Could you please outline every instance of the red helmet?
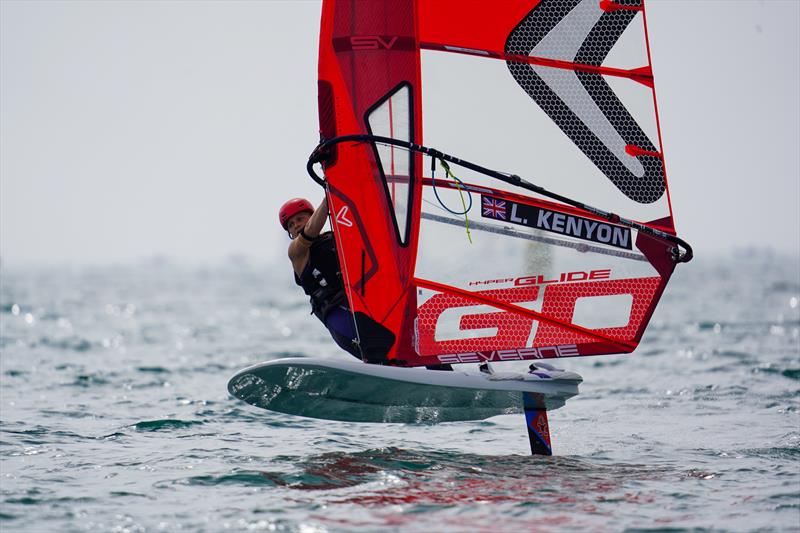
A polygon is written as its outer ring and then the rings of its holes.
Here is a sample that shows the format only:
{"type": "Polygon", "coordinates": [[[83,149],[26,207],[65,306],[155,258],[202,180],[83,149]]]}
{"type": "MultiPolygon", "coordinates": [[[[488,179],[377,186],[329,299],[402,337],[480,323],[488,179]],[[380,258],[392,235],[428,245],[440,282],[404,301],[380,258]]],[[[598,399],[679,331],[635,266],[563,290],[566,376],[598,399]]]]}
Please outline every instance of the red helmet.
{"type": "Polygon", "coordinates": [[[306,212],[313,213],[314,209],[310,202],[301,198],[293,198],[284,203],[279,212],[279,220],[284,230],[286,230],[289,219],[293,216],[299,213],[306,212]]]}

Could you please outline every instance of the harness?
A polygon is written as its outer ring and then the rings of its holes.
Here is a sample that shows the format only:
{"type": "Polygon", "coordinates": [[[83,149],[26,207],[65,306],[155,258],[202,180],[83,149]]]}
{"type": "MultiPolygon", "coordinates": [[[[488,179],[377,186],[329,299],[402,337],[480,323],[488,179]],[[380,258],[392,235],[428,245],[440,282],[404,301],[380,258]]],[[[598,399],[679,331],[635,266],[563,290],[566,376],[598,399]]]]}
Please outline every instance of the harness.
{"type": "Polygon", "coordinates": [[[295,281],[304,291],[309,296],[313,314],[325,324],[325,320],[331,309],[338,305],[347,305],[347,300],[342,279],[340,266],[336,249],[334,237],[332,232],[326,232],[321,234],[313,241],[309,251],[309,260],[299,277],[295,272],[295,281]]]}

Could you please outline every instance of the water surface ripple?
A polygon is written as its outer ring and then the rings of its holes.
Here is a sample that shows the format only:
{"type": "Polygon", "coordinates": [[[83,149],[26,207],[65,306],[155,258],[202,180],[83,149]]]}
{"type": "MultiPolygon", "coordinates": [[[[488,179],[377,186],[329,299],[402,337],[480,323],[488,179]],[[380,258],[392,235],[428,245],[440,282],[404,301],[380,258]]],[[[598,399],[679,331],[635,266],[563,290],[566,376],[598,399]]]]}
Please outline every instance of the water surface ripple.
{"type": "Polygon", "coordinates": [[[500,416],[485,421],[431,426],[350,424],[298,418],[258,410],[226,396],[226,381],[236,370],[255,362],[287,356],[343,357],[313,316],[286,272],[238,262],[208,268],[186,268],[166,262],[75,270],[43,269],[3,271],[0,295],[0,528],[4,531],[502,531],[799,531],[800,523],[800,269],[797,258],[758,250],[700,259],[679,268],[636,354],[564,360],[557,364],[585,376],[580,395],[550,415],[555,457],[530,457],[521,416],[500,416]]]}

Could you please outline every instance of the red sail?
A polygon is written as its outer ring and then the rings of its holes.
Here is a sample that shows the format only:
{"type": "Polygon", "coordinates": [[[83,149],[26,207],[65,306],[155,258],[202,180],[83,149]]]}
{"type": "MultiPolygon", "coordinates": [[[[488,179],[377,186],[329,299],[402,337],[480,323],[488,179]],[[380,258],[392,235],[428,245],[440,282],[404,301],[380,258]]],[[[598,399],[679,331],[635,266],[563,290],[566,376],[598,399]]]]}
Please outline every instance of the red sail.
{"type": "Polygon", "coordinates": [[[441,0],[323,1],[319,64],[320,135],[327,140],[349,135],[371,135],[399,142],[346,141],[329,145],[323,165],[332,220],[350,303],[367,360],[412,366],[448,362],[499,361],[629,352],[636,348],[675,265],[674,230],[658,122],[642,0],[533,0],[498,2],[441,0]],[[555,192],[619,214],[622,218],[552,200],[463,165],[450,165],[450,172],[409,143],[432,146],[450,154],[522,177],[555,192]]]}

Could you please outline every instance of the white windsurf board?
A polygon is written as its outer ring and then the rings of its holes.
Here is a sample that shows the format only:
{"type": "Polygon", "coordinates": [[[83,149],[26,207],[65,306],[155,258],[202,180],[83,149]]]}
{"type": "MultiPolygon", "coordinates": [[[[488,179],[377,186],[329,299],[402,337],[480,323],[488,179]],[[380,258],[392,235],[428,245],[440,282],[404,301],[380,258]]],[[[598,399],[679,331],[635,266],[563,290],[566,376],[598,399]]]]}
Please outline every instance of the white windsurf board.
{"type": "Polygon", "coordinates": [[[479,420],[502,414],[521,413],[523,409],[522,393],[531,393],[539,408],[550,410],[563,406],[567,399],[578,394],[578,384],[583,380],[578,374],[557,369],[539,362],[531,373],[494,373],[430,370],[423,368],[407,368],[314,358],[285,358],[260,363],[241,370],[229,380],[228,389],[231,395],[257,407],[292,415],[340,421],[386,423],[434,423],[452,421],[479,420]]]}

